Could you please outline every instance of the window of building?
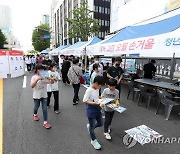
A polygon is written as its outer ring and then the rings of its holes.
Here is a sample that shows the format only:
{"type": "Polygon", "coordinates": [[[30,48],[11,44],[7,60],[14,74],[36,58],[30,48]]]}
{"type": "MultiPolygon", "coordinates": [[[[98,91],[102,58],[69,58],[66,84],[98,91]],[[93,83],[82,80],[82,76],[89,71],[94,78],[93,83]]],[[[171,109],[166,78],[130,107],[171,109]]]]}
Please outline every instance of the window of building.
{"type": "Polygon", "coordinates": [[[101,6],[99,6],[99,13],[103,12],[101,10],[101,6]]]}
{"type": "Polygon", "coordinates": [[[108,8],[105,8],[105,14],[108,14],[108,8]]]}
{"type": "Polygon", "coordinates": [[[103,13],[104,15],[105,9],[104,7],[103,7],[101,7],[101,13],[103,13]]]}

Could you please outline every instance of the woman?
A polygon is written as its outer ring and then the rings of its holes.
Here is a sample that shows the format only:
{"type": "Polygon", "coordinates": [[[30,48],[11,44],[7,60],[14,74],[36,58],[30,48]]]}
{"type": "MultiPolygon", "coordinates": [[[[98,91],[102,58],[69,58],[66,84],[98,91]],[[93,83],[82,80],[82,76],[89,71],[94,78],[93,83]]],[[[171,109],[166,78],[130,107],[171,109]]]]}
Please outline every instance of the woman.
{"type": "Polygon", "coordinates": [[[82,70],[79,66],[78,63],[79,65],[79,59],[73,59],[73,63],[68,72],[68,76],[69,80],[72,85],[74,89],[74,92],[73,105],[77,105],[79,103],[76,101],[79,101],[79,97],[78,95],[80,87],[80,81],[79,79],[81,75],[82,77],[82,70]]]}

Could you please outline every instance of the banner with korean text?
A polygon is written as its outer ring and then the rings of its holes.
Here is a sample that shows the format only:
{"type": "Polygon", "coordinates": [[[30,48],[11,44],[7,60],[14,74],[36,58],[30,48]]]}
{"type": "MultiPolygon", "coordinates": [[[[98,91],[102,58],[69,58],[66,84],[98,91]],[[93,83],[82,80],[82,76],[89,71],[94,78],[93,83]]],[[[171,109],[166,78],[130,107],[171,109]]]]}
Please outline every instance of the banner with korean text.
{"type": "Polygon", "coordinates": [[[114,56],[118,56],[124,54],[135,54],[139,53],[141,57],[142,56],[161,57],[167,57],[172,56],[173,53],[180,53],[180,28],[177,29],[171,32],[152,36],[126,40],[117,42],[93,45],[87,47],[87,54],[90,55],[95,55],[114,56]]]}
{"type": "Polygon", "coordinates": [[[21,76],[25,73],[24,68],[23,52],[22,51],[12,50],[0,50],[0,78],[7,78],[7,75],[10,74],[11,76],[11,78],[13,78],[21,76]]]}

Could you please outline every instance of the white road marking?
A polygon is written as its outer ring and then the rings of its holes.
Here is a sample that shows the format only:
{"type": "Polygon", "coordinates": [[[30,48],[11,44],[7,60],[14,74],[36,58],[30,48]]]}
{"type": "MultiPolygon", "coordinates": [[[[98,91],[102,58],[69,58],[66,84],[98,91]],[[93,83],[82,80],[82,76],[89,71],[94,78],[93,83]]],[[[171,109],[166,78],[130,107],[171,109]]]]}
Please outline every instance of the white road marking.
{"type": "Polygon", "coordinates": [[[27,84],[26,86],[27,82],[27,76],[24,76],[22,89],[23,88],[26,88],[27,84]]]}

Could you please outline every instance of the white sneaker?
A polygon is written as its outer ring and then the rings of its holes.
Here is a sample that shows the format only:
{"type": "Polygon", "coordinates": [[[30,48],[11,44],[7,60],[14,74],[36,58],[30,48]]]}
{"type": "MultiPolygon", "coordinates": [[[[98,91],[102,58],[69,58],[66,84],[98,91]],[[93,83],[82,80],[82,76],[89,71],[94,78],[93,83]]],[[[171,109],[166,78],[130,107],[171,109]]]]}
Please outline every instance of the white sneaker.
{"type": "Polygon", "coordinates": [[[91,143],[96,150],[102,149],[101,148],[101,146],[96,139],[93,141],[91,139],[91,143]]]}
{"type": "Polygon", "coordinates": [[[104,133],[105,137],[107,140],[111,140],[111,137],[109,133],[104,133]]]}

